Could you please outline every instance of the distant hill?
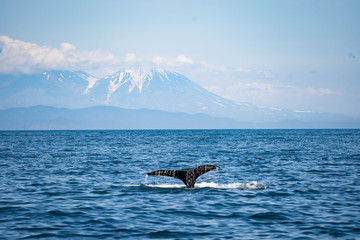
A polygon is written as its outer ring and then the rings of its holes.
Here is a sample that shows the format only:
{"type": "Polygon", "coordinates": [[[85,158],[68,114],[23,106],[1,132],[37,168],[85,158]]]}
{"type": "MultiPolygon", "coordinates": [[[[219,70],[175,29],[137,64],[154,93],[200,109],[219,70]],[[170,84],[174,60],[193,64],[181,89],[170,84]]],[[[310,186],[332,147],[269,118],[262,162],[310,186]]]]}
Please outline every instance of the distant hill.
{"type": "Polygon", "coordinates": [[[109,106],[97,106],[73,110],[64,108],[58,108],[46,106],[32,106],[34,107],[12,108],[4,110],[0,110],[0,130],[68,130],[113,129],[242,129],[265,128],[343,128],[360,128],[360,122],[333,123],[329,122],[316,122],[286,121],[258,123],[244,122],[240,122],[227,118],[221,118],[209,116],[205,114],[192,114],[177,112],[168,112],[156,110],[142,109],[127,109],[109,106]]]}
{"type": "Polygon", "coordinates": [[[51,130],[74,129],[214,129],[239,128],[239,123],[231,119],[210,117],[204,114],[173,113],[155,110],[141,109],[133,110],[107,106],[98,106],[74,110],[44,106],[36,106],[24,108],[15,108],[4,110],[0,110],[0,130],[51,130]]]}

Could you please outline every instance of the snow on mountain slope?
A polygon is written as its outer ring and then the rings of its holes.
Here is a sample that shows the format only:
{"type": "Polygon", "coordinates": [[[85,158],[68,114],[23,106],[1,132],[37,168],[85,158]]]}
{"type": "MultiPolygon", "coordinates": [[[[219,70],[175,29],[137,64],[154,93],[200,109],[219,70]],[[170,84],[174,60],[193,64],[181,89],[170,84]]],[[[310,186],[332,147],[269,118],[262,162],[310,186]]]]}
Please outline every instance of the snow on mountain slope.
{"type": "Polygon", "coordinates": [[[43,74],[47,81],[60,82],[64,84],[60,87],[64,87],[64,85],[67,85],[72,87],[76,87],[75,89],[73,88],[73,90],[81,90],[85,95],[92,88],[98,79],[93,76],[81,71],[45,71],[43,74]],[[84,87],[86,83],[86,87],[84,89],[84,87]]]}
{"type": "Polygon", "coordinates": [[[18,107],[39,105],[48,105],[52,106],[76,108],[90,106],[94,104],[86,95],[86,94],[94,85],[98,79],[84,72],[78,71],[57,71],[53,70],[41,73],[33,74],[0,74],[0,79],[1,83],[0,90],[0,107],[4,108],[13,107],[18,107]]]}
{"type": "Polygon", "coordinates": [[[104,104],[132,109],[141,108],[155,109],[174,112],[203,113],[214,116],[231,117],[239,120],[248,121],[266,114],[270,116],[273,110],[266,108],[261,108],[250,104],[242,103],[237,103],[231,100],[225,99],[210,92],[196,84],[181,74],[160,69],[128,68],[130,69],[124,69],[112,75],[99,80],[96,83],[89,93],[91,98],[100,104],[104,104]]]}

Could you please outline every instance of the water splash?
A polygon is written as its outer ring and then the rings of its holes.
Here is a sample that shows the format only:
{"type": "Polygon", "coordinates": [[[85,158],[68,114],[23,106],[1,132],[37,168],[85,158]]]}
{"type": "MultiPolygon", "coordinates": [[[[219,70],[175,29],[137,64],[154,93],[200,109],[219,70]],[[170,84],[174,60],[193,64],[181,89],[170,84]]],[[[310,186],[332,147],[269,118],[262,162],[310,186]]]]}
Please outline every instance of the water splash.
{"type": "Polygon", "coordinates": [[[148,176],[149,175],[145,174],[145,178],[143,184],[143,185],[147,185],[148,181],[148,176]]]}
{"type": "MultiPolygon", "coordinates": [[[[245,183],[238,183],[220,184],[212,182],[203,182],[195,184],[195,189],[204,188],[228,189],[245,189],[254,190],[265,189],[268,187],[262,184],[261,184],[256,181],[251,181],[253,182],[245,183]]],[[[143,186],[155,188],[185,188],[187,187],[183,184],[147,184],[147,178],[145,178],[145,180],[143,184],[139,185],[126,185],[124,186],[131,187],[136,187],[143,186]]]]}

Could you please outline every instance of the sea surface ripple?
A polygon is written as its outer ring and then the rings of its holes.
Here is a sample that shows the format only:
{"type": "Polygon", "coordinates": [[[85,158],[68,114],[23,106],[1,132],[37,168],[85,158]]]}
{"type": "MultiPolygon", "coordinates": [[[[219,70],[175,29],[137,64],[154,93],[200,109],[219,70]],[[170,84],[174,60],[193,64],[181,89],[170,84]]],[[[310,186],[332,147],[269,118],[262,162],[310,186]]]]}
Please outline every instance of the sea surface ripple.
{"type": "Polygon", "coordinates": [[[136,130],[132,131],[0,131],[0,239],[186,239],[360,239],[360,130],[136,130]],[[188,169],[203,164],[215,164],[222,168],[199,177],[194,189],[187,189],[180,180],[164,177],[145,176],[147,172],[162,169],[188,169]]]}

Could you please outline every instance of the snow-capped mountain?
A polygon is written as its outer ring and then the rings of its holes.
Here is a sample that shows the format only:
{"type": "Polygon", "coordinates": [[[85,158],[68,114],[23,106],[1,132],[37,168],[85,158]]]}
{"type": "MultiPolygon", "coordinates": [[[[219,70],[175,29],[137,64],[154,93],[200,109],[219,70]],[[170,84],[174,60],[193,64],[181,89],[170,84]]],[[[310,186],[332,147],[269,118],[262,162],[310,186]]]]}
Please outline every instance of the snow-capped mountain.
{"type": "Polygon", "coordinates": [[[261,122],[268,121],[276,121],[288,119],[292,119],[311,120],[315,119],[319,120],[319,114],[316,113],[277,109],[268,107],[261,107],[246,103],[241,103],[223,98],[208,91],[181,74],[174,72],[170,72],[163,69],[130,68],[123,69],[110,76],[100,79],[89,92],[90,98],[99,104],[135,109],[144,108],[175,112],[200,113],[204,113],[212,116],[229,117],[241,121],[261,122]]]}
{"type": "Polygon", "coordinates": [[[134,68],[127,68],[106,77],[98,79],[84,72],[58,71],[51,71],[40,74],[22,74],[8,75],[0,74],[0,108],[21,107],[39,105],[44,105],[56,107],[77,108],[91,107],[97,105],[113,106],[131,109],[149,109],[166,111],[170,112],[201,113],[217,117],[227,117],[243,122],[263,122],[287,120],[318,121],[339,120],[333,115],[277,109],[257,106],[245,103],[238,103],[218,96],[206,90],[181,74],[160,69],[134,68]]]}
{"type": "Polygon", "coordinates": [[[237,103],[231,100],[225,99],[210,92],[196,84],[181,74],[160,69],[129,68],[131,69],[124,69],[112,75],[99,80],[89,92],[89,96],[98,103],[127,108],[145,108],[176,112],[199,113],[205,113],[214,116],[231,117],[236,119],[245,121],[252,120],[258,116],[271,112],[271,109],[261,108],[245,103],[237,103]]]}

